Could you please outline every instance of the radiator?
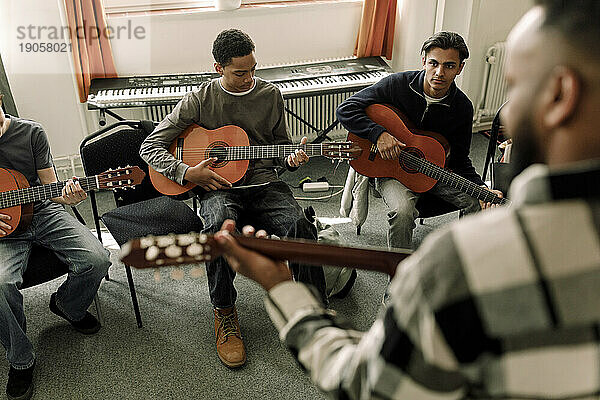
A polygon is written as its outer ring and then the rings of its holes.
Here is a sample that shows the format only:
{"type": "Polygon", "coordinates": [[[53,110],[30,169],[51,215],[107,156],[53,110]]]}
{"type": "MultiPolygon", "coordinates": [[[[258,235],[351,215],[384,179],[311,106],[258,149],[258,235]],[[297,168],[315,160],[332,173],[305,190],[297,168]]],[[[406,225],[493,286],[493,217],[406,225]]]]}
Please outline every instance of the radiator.
{"type": "MultiPolygon", "coordinates": [[[[283,100],[286,109],[285,116],[289,134],[293,142],[299,142],[303,136],[307,136],[309,141],[313,139],[317,136],[318,132],[327,129],[335,120],[335,110],[340,103],[352,95],[354,91],[290,99],[283,100]]],[[[144,119],[156,121],[161,121],[166,115],[170,113],[174,106],[170,105],[168,106],[150,106],[143,109],[144,119]]],[[[346,133],[339,124],[328,136],[331,140],[341,139],[346,137],[346,133]]]]}
{"type": "Polygon", "coordinates": [[[504,76],[504,71],[506,59],[506,47],[505,42],[498,42],[489,48],[486,54],[486,61],[481,93],[479,101],[475,112],[474,121],[476,125],[491,123],[497,111],[500,107],[507,99],[507,85],[504,76]]]}

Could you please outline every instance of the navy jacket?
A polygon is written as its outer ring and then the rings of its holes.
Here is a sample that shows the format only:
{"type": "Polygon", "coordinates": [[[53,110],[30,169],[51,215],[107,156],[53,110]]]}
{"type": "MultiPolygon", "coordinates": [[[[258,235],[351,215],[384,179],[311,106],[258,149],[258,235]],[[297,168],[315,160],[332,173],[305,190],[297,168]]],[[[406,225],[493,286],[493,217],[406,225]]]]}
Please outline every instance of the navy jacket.
{"type": "Polygon", "coordinates": [[[364,110],[368,106],[376,103],[393,105],[405,114],[419,129],[436,132],[444,136],[448,140],[451,149],[449,158],[446,163],[446,167],[454,172],[479,185],[483,185],[483,181],[475,170],[469,157],[472,132],[473,106],[465,94],[453,82],[447,96],[443,101],[428,106],[423,93],[423,84],[425,76],[425,70],[395,73],[384,78],[377,83],[358,92],[339,105],[336,112],[338,120],[349,131],[374,143],[385,129],[367,117],[364,110]]]}

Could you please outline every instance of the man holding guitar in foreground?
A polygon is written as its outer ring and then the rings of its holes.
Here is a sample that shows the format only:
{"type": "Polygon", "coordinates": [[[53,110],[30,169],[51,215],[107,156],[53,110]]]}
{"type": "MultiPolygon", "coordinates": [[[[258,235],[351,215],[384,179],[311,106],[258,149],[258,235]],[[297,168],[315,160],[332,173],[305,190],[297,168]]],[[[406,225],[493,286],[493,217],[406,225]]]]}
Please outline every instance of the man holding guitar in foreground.
{"type": "Polygon", "coordinates": [[[598,134],[598,111],[600,107],[600,53],[597,41],[600,36],[600,5],[597,0],[537,0],[538,5],[529,11],[513,29],[508,38],[508,59],[506,69],[510,100],[502,112],[503,121],[514,145],[511,162],[519,173],[510,189],[512,204],[452,224],[428,236],[418,250],[399,265],[391,284],[389,305],[365,335],[342,327],[331,313],[321,307],[304,285],[291,282],[285,263],[272,260],[240,246],[231,234],[233,223],[228,221],[215,238],[225,250],[232,267],[261,284],[270,293],[264,302],[282,338],[318,386],[333,397],[347,399],[541,399],[596,399],[600,393],[599,369],[600,275],[600,138],[598,134]]]}
{"type": "MultiPolygon", "coordinates": [[[[31,343],[26,335],[26,320],[23,309],[23,297],[19,290],[33,243],[49,248],[68,265],[70,271],[66,280],[51,297],[49,310],[70,322],[74,329],[85,334],[95,334],[101,326],[98,320],[87,310],[111,264],[108,253],[90,231],[66,211],[63,205],[75,205],[87,197],[77,180],[69,180],[62,192],[62,196],[34,203],[32,220],[29,226],[15,231],[14,221],[0,209],[0,339],[6,350],[10,368],[6,392],[9,399],[29,399],[33,392],[33,372],[35,364],[35,354],[31,343]]],[[[24,175],[30,186],[50,184],[57,181],[46,134],[40,125],[31,121],[5,115],[1,107],[2,101],[0,93],[0,167],[17,171],[24,175]]]]}
{"type": "MultiPolygon", "coordinates": [[[[207,192],[200,194],[200,215],[204,223],[203,232],[216,233],[226,219],[250,219],[259,226],[279,236],[316,240],[316,230],[305,217],[288,186],[278,178],[275,168],[284,166],[292,170],[307,162],[309,158],[302,149],[282,158],[262,158],[251,161],[247,172],[240,181],[233,184],[211,169],[211,163],[218,164],[217,158],[207,158],[196,165],[188,165],[167,151],[178,136],[192,124],[197,124],[211,131],[229,125],[235,125],[246,131],[251,145],[279,145],[291,143],[284,118],[284,105],[281,93],[275,86],[254,76],[256,67],[255,46],[248,34],[235,29],[220,32],[213,44],[214,67],[221,77],[204,84],[197,90],[187,94],[144,142],[139,153],[153,169],[181,185],[192,182],[207,192]]],[[[230,368],[242,366],[247,359],[235,307],[237,294],[233,282],[235,275],[222,256],[206,263],[211,302],[214,308],[216,348],[220,360],[230,368]]],[[[322,268],[297,265],[293,267],[295,279],[314,285],[326,303],[325,280],[322,268]]],[[[206,148],[196,150],[204,152],[206,148]]]]}
{"type": "MultiPolygon", "coordinates": [[[[338,120],[348,131],[377,145],[378,153],[384,161],[398,159],[405,144],[367,116],[366,108],[374,104],[385,104],[397,108],[420,130],[435,132],[443,136],[450,146],[450,154],[445,167],[479,186],[484,184],[472,165],[469,155],[472,132],[473,106],[470,101],[454,82],[464,67],[464,60],[470,55],[461,35],[450,32],[439,32],[426,40],[422,47],[423,70],[397,73],[387,76],[375,84],[358,92],[340,104],[337,110],[338,120]]],[[[411,248],[413,231],[418,213],[415,206],[419,195],[397,180],[390,178],[376,178],[375,185],[388,207],[388,246],[392,248],[411,248]]],[[[464,210],[465,214],[473,213],[489,205],[480,202],[464,192],[439,182],[428,192],[464,210]]]]}

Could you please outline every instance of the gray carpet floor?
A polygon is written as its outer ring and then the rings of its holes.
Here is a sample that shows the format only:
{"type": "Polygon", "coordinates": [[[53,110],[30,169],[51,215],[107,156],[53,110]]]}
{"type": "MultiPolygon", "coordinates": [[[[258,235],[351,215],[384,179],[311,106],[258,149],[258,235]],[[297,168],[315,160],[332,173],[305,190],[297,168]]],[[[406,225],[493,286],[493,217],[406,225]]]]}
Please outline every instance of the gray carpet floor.
{"type": "MultiPolygon", "coordinates": [[[[61,283],[61,279],[23,290],[29,337],[33,342],[37,357],[34,399],[321,399],[325,396],[318,391],[279,340],[276,332],[264,310],[262,289],[244,277],[236,277],[239,316],[248,354],[248,363],[240,369],[231,370],[222,365],[215,353],[213,319],[204,270],[194,266],[186,266],[179,270],[165,268],[159,271],[133,270],[144,326],[137,328],[123,266],[118,259],[118,251],[112,250],[111,280],[103,282],[99,291],[105,325],[97,335],[85,336],[72,330],[68,323],[48,311],[49,297],[61,283]]],[[[387,282],[387,276],[372,272],[360,271],[355,285],[347,298],[331,301],[331,307],[358,329],[366,331],[376,317],[387,282]]],[[[346,244],[386,246],[385,206],[380,199],[371,199],[368,219],[357,237],[354,225],[347,222],[334,225],[346,244]]],[[[292,186],[297,186],[300,179],[309,176],[314,180],[324,176],[333,185],[344,185],[348,165],[333,165],[324,159],[314,159],[305,167],[293,173],[284,174],[283,179],[292,186]]],[[[340,194],[322,200],[299,200],[303,207],[312,205],[319,217],[339,218],[340,194]]],[[[457,218],[457,212],[429,219],[415,230],[414,247],[433,229],[457,218]]],[[[473,135],[472,157],[480,173],[488,140],[479,135],[473,135]]],[[[113,207],[110,192],[98,195],[101,212],[113,207]]],[[[78,207],[91,226],[88,200],[78,207]]],[[[303,194],[299,189],[293,189],[298,196],[322,197],[330,193],[303,194]]],[[[8,363],[0,363],[0,376],[7,377],[8,363]]]]}

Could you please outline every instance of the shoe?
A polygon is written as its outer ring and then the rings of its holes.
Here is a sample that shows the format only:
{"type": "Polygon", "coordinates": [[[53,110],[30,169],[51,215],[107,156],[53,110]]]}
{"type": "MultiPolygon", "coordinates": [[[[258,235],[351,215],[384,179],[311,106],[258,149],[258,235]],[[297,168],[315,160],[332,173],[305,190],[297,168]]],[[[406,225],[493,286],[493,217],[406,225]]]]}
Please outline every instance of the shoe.
{"type": "Polygon", "coordinates": [[[6,389],[6,393],[9,400],[26,400],[32,398],[34,386],[33,383],[33,373],[35,365],[35,360],[34,364],[29,368],[22,370],[14,369],[11,365],[8,375],[8,381],[6,389]]]}
{"type": "Polygon", "coordinates": [[[56,292],[51,295],[50,305],[49,306],[51,311],[55,314],[65,319],[72,325],[74,329],[81,333],[89,335],[97,332],[100,330],[101,326],[100,322],[90,313],[87,310],[85,316],[81,320],[75,321],[70,319],[57,307],[56,300],[56,292]]]}
{"type": "Polygon", "coordinates": [[[347,281],[342,289],[336,293],[331,295],[330,297],[335,298],[343,299],[344,298],[348,295],[354,284],[356,280],[357,276],[357,271],[354,269],[352,269],[351,273],[347,281]]]}
{"type": "Polygon", "coordinates": [[[246,354],[235,307],[224,309],[214,308],[215,324],[216,350],[220,359],[227,367],[232,368],[241,367],[246,361],[246,354]]]}

